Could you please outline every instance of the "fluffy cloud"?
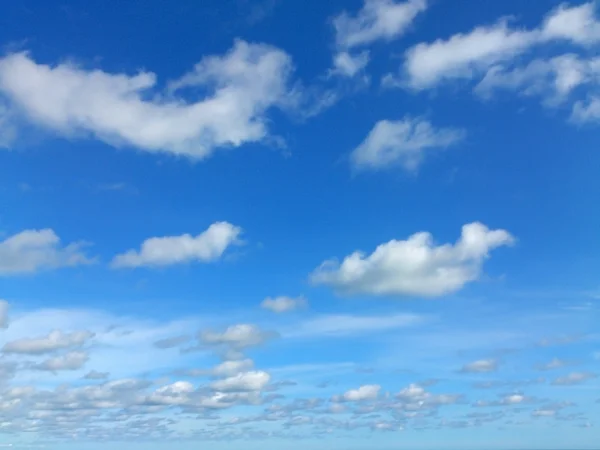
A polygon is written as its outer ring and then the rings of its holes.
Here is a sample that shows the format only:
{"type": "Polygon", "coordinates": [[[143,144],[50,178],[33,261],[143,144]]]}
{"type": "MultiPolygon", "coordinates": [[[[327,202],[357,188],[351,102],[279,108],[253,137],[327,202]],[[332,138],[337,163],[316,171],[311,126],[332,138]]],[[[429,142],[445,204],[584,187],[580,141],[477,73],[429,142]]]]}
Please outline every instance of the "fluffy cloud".
{"type": "Polygon", "coordinates": [[[354,168],[361,170],[378,170],[386,168],[400,166],[406,170],[413,171],[417,169],[424,159],[427,150],[445,148],[459,142],[465,135],[464,131],[452,128],[445,128],[437,129],[429,122],[423,119],[408,117],[402,120],[395,121],[385,120],[379,121],[370,132],[366,138],[351,154],[350,159],[354,168]]]}
{"type": "Polygon", "coordinates": [[[477,280],[481,273],[483,264],[493,249],[514,243],[513,237],[505,230],[491,230],[481,223],[473,223],[463,226],[461,237],[455,244],[434,245],[433,238],[430,233],[424,232],[417,233],[403,241],[394,240],[381,244],[370,256],[358,251],[348,256],[340,263],[334,260],[326,261],[310,275],[311,281],[315,284],[328,285],[343,293],[352,294],[391,295],[407,295],[427,297],[434,297],[458,291],[467,283],[477,280]]]}
{"type": "Polygon", "coordinates": [[[338,47],[347,49],[372,43],[378,40],[384,40],[389,41],[398,37],[405,33],[418,14],[426,10],[427,6],[427,0],[409,0],[405,1],[387,0],[365,0],[364,6],[354,17],[345,12],[336,17],[333,22],[336,32],[336,40],[338,47]]]}
{"type": "Polygon", "coordinates": [[[47,336],[36,338],[25,338],[7,342],[2,349],[3,353],[26,354],[36,355],[53,352],[59,350],[83,346],[89,340],[94,337],[94,333],[87,331],[77,331],[70,333],[64,333],[58,330],[50,332],[47,336]]]}
{"type": "Polygon", "coordinates": [[[440,39],[432,43],[421,43],[407,51],[404,68],[408,85],[416,89],[431,88],[444,81],[460,79],[471,79],[486,73],[489,68],[499,63],[511,60],[538,45],[560,41],[578,45],[589,45],[600,40],[600,24],[595,17],[594,4],[590,2],[582,5],[571,7],[563,5],[550,12],[540,27],[530,30],[511,28],[508,20],[504,19],[493,25],[477,27],[468,33],[457,34],[446,40],[440,39]]]}
{"type": "Polygon", "coordinates": [[[245,372],[213,382],[211,385],[212,389],[223,392],[242,391],[259,391],[265,388],[269,382],[271,377],[267,372],[261,371],[251,371],[249,372],[245,372]]]}
{"type": "Polygon", "coordinates": [[[355,390],[350,390],[343,394],[342,399],[345,401],[356,401],[373,400],[377,398],[382,387],[378,385],[364,385],[355,390]]]}
{"type": "Polygon", "coordinates": [[[205,57],[191,72],[172,82],[167,92],[157,92],[157,76],[149,72],[141,72],[135,75],[106,73],[100,70],[87,70],[68,63],[52,66],[37,63],[28,53],[11,54],[0,59],[0,93],[21,116],[30,122],[67,137],[74,137],[90,135],[111,145],[126,145],[150,152],[166,152],[198,159],[206,158],[218,147],[238,147],[245,143],[261,141],[268,136],[267,111],[289,102],[288,82],[292,69],[292,59],[284,52],[271,46],[237,41],[226,55],[205,57]],[[206,95],[198,101],[188,103],[181,94],[186,87],[205,91],[206,95]]]}
{"type": "Polygon", "coordinates": [[[65,246],[61,245],[60,239],[52,229],[43,229],[41,230],[26,230],[11,236],[0,242],[0,276],[34,273],[38,271],[89,264],[93,262],[82,251],[83,243],[72,243],[65,246]]]}
{"type": "Polygon", "coordinates": [[[269,297],[263,300],[261,307],[268,310],[272,311],[276,313],[282,313],[291,311],[306,307],[308,303],[304,297],[299,297],[295,298],[284,296],[280,296],[273,298],[269,297]]]}
{"type": "Polygon", "coordinates": [[[205,231],[195,236],[185,234],[180,236],[158,237],[151,238],[143,242],[139,251],[130,250],[123,254],[118,255],[113,259],[112,267],[119,268],[154,267],[188,263],[195,261],[211,262],[220,258],[229,247],[238,243],[242,229],[227,222],[218,222],[213,224],[205,231]]]}
{"type": "Polygon", "coordinates": [[[467,364],[462,367],[461,372],[466,373],[484,373],[493,372],[497,370],[498,366],[498,362],[493,359],[486,359],[484,360],[480,360],[472,362],[467,364]]]}
{"type": "Polygon", "coordinates": [[[81,369],[89,359],[87,352],[70,352],[64,355],[58,356],[45,360],[40,363],[33,366],[35,369],[51,371],[72,371],[81,369]]]}

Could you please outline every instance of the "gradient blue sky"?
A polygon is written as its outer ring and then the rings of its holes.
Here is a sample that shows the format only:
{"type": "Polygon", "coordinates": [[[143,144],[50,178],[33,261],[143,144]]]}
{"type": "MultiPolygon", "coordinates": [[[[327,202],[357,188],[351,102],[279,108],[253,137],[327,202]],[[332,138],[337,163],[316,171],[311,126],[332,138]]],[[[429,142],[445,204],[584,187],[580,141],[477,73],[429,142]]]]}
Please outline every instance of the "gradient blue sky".
{"type": "Polygon", "coordinates": [[[217,449],[426,449],[597,448],[600,441],[600,213],[600,57],[600,12],[596,3],[504,0],[318,0],[90,1],[21,0],[0,5],[0,326],[0,447],[58,449],[130,448],[144,450],[206,446],[217,449]]]}

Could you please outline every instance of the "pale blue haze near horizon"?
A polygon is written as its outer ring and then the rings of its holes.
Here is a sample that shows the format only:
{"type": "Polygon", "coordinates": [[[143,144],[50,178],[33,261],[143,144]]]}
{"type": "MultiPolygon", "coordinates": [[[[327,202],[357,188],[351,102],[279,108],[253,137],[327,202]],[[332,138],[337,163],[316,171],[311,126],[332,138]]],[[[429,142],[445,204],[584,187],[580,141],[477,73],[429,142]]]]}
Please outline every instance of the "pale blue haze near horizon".
{"type": "Polygon", "coordinates": [[[129,0],[4,0],[0,10],[0,447],[93,450],[107,447],[146,450],[209,448],[218,450],[591,449],[600,448],[600,8],[598,2],[541,0],[129,0]]]}

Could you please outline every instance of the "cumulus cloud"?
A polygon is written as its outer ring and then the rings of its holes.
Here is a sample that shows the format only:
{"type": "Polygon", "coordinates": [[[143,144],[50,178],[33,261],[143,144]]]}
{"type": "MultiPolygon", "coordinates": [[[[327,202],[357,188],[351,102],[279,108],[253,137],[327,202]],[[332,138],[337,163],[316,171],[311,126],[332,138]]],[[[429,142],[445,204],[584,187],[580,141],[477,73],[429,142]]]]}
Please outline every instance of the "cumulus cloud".
{"type": "Polygon", "coordinates": [[[150,152],[165,152],[197,159],[206,158],[220,147],[238,147],[245,143],[262,141],[269,136],[267,112],[273,108],[282,107],[287,103],[290,91],[289,80],[292,70],[292,59],[284,52],[272,46],[248,43],[238,40],[226,55],[204,57],[189,74],[171,82],[168,90],[164,93],[157,90],[157,76],[150,72],[140,72],[136,74],[108,73],[101,70],[87,70],[72,64],[45,65],[37,62],[27,53],[10,54],[0,59],[0,94],[23,119],[66,137],[92,136],[112,146],[127,146],[150,152]],[[205,92],[197,101],[187,101],[183,93],[193,89],[193,97],[205,92]]]}
{"type": "Polygon", "coordinates": [[[303,308],[307,306],[308,304],[307,300],[303,297],[299,297],[295,298],[284,296],[278,296],[280,297],[270,298],[272,297],[265,298],[261,304],[261,307],[276,313],[282,313],[291,311],[303,308]]]}
{"type": "Polygon", "coordinates": [[[484,373],[493,372],[498,369],[498,364],[497,360],[491,359],[486,359],[484,360],[480,360],[476,361],[466,364],[462,367],[461,372],[466,373],[484,373]]]}
{"type": "Polygon", "coordinates": [[[89,359],[89,355],[85,352],[70,352],[66,354],[54,357],[45,360],[40,363],[33,366],[36,369],[50,371],[72,371],[81,369],[89,359]]]}
{"type": "Polygon", "coordinates": [[[242,229],[227,222],[218,222],[213,224],[205,231],[195,236],[187,234],[179,236],[158,237],[150,238],[143,242],[139,251],[132,249],[123,254],[117,255],[112,262],[112,267],[117,268],[156,267],[188,263],[197,261],[206,263],[218,260],[230,246],[238,244],[242,229]]]}
{"type": "Polygon", "coordinates": [[[248,372],[245,372],[213,382],[210,387],[217,391],[227,392],[238,391],[259,391],[265,388],[271,378],[267,372],[261,371],[252,371],[248,372]]]}
{"type": "Polygon", "coordinates": [[[483,224],[476,222],[463,226],[461,237],[455,244],[445,244],[436,246],[430,233],[424,232],[417,233],[402,241],[395,240],[382,244],[370,255],[357,251],[348,256],[340,263],[334,260],[327,260],[310,275],[312,283],[330,286],[343,294],[398,295],[433,297],[456,292],[469,283],[479,279],[484,261],[489,257],[490,250],[514,243],[514,238],[505,230],[491,230],[483,224]]]}
{"type": "Polygon", "coordinates": [[[334,55],[332,73],[349,77],[353,77],[364,70],[368,64],[370,59],[369,53],[368,51],[364,51],[357,53],[351,53],[347,51],[342,51],[334,55]]]}
{"type": "Polygon", "coordinates": [[[392,167],[401,167],[406,170],[413,171],[417,169],[425,157],[427,151],[434,149],[443,149],[455,144],[462,140],[466,134],[463,130],[452,128],[436,128],[425,119],[408,117],[398,121],[383,120],[378,122],[369,133],[365,140],[351,152],[350,160],[354,168],[360,170],[379,170],[392,167]]]}
{"type": "Polygon", "coordinates": [[[338,47],[347,49],[370,44],[379,40],[389,41],[397,38],[406,32],[417,16],[427,9],[427,0],[409,0],[405,1],[387,0],[365,0],[363,8],[357,14],[353,16],[345,12],[335,17],[333,22],[336,33],[336,42],[338,47]]]}
{"type": "Polygon", "coordinates": [[[484,74],[491,67],[499,63],[510,61],[536,46],[553,42],[565,42],[578,45],[589,45],[600,41],[600,24],[595,16],[595,6],[592,2],[577,6],[562,5],[550,12],[539,27],[529,30],[512,27],[509,20],[503,19],[493,25],[475,27],[471,32],[457,34],[446,40],[439,39],[431,43],[420,43],[407,51],[404,67],[408,86],[417,89],[431,88],[445,81],[461,79],[471,79],[484,74]]]}
{"type": "Polygon", "coordinates": [[[343,394],[341,399],[345,401],[358,401],[373,400],[377,398],[382,387],[378,385],[363,385],[357,389],[349,390],[343,394]]]}
{"type": "Polygon", "coordinates": [[[34,273],[41,270],[46,270],[90,264],[94,261],[87,257],[81,249],[86,245],[80,242],[62,245],[60,239],[52,229],[43,229],[41,230],[26,230],[11,236],[0,242],[0,276],[5,276],[34,273]]]}
{"type": "Polygon", "coordinates": [[[43,337],[35,338],[26,338],[10,341],[5,344],[2,349],[2,353],[25,354],[36,355],[53,352],[59,350],[74,348],[83,346],[89,340],[94,337],[94,333],[87,331],[77,331],[70,333],[66,333],[56,330],[43,337]]]}

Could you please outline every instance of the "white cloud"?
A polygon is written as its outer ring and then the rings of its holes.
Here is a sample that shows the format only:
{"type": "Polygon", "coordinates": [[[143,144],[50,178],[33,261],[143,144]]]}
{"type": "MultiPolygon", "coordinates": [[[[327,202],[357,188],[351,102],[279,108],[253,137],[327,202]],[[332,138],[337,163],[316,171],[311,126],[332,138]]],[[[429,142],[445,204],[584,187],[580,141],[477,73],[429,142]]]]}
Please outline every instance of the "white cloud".
{"type": "Polygon", "coordinates": [[[557,378],[551,383],[554,385],[570,385],[579,384],[597,377],[597,375],[593,373],[587,372],[574,372],[565,376],[557,378]]]}
{"type": "Polygon", "coordinates": [[[352,54],[347,51],[341,51],[334,55],[333,66],[332,73],[342,75],[342,76],[353,77],[364,70],[368,64],[370,59],[369,52],[367,51],[363,51],[359,53],[352,54]]]}
{"type": "Polygon", "coordinates": [[[0,242],[0,276],[34,273],[38,271],[89,264],[93,262],[82,251],[83,243],[72,243],[62,247],[60,239],[52,229],[43,229],[41,230],[26,230],[11,236],[0,242]]]}
{"type": "Polygon", "coordinates": [[[77,331],[70,333],[66,333],[56,330],[43,337],[35,338],[24,338],[7,342],[2,349],[3,353],[29,354],[36,355],[53,352],[59,350],[82,346],[92,338],[95,334],[88,331],[77,331]]]}
{"type": "Polygon", "coordinates": [[[269,297],[263,300],[261,307],[276,313],[282,313],[291,311],[306,307],[308,303],[304,297],[299,297],[295,298],[284,296],[280,296],[273,298],[269,297]]]}
{"type": "Polygon", "coordinates": [[[429,122],[423,119],[406,117],[402,120],[395,121],[385,120],[379,121],[370,132],[366,138],[351,154],[350,159],[354,168],[361,170],[378,170],[391,167],[401,167],[409,171],[415,171],[422,162],[427,150],[445,148],[459,142],[465,135],[464,131],[452,128],[443,128],[437,129],[429,122]]]}
{"type": "Polygon", "coordinates": [[[380,316],[326,315],[307,320],[290,328],[290,329],[284,336],[290,338],[305,338],[340,337],[389,331],[390,330],[412,326],[423,322],[423,317],[413,314],[401,314],[384,315],[380,316]]]}
{"type": "Polygon", "coordinates": [[[107,372],[99,372],[95,370],[91,370],[93,371],[88,372],[83,378],[87,380],[104,380],[108,378],[110,374],[107,372]]]}
{"type": "Polygon", "coordinates": [[[484,373],[493,372],[498,369],[498,362],[493,359],[486,359],[484,360],[480,360],[469,363],[463,366],[460,372],[467,373],[484,373]]]}
{"type": "Polygon", "coordinates": [[[242,373],[220,380],[215,381],[211,384],[211,388],[217,391],[227,392],[236,391],[261,391],[269,382],[271,377],[267,372],[261,371],[251,371],[242,373]]]}
{"type": "Polygon", "coordinates": [[[205,331],[201,333],[199,337],[202,342],[209,345],[225,345],[230,346],[235,349],[242,349],[257,346],[262,344],[276,336],[274,333],[261,330],[257,326],[249,324],[239,324],[237,325],[232,325],[222,332],[205,331]]]}
{"type": "Polygon", "coordinates": [[[350,390],[343,394],[342,399],[345,401],[356,401],[373,400],[377,398],[382,387],[378,385],[364,385],[354,390],[350,390]]]}
{"type": "Polygon", "coordinates": [[[154,73],[142,72],[135,75],[106,73],[101,70],[88,70],[66,63],[53,66],[36,63],[28,53],[10,54],[0,60],[0,92],[10,103],[14,111],[19,111],[28,121],[66,137],[91,136],[115,146],[125,145],[151,152],[166,152],[198,159],[206,158],[218,147],[238,147],[245,143],[261,141],[268,136],[267,111],[287,102],[288,83],[292,68],[291,58],[284,52],[268,45],[252,44],[238,40],[227,54],[220,56],[208,56],[195,66],[193,71],[171,83],[168,92],[161,93],[156,90],[157,78],[154,73]],[[188,103],[181,94],[184,88],[198,88],[207,92],[203,99],[188,103]]]}
{"type": "Polygon", "coordinates": [[[558,369],[564,367],[568,365],[568,362],[565,361],[557,358],[554,358],[549,362],[545,364],[540,365],[537,367],[539,370],[546,371],[558,369]]]}
{"type": "Polygon", "coordinates": [[[542,97],[546,106],[556,106],[564,102],[575,89],[583,85],[598,84],[600,80],[600,58],[584,59],[575,54],[566,54],[548,59],[535,59],[523,67],[517,67],[498,65],[492,66],[475,89],[476,93],[484,97],[491,97],[495,91],[502,89],[517,91],[522,95],[542,97]]]}
{"type": "Polygon", "coordinates": [[[227,222],[218,222],[211,225],[207,230],[195,236],[185,234],[180,236],[154,237],[143,242],[139,251],[130,250],[123,254],[117,255],[112,262],[112,267],[117,268],[155,267],[189,263],[194,261],[211,262],[219,259],[229,247],[238,243],[242,229],[227,222]]]}
{"type": "Polygon", "coordinates": [[[394,240],[381,244],[370,256],[358,251],[348,256],[340,263],[334,260],[326,261],[310,275],[312,283],[327,285],[345,294],[391,295],[408,295],[426,297],[434,297],[458,291],[468,283],[477,280],[481,273],[483,264],[493,249],[514,243],[514,238],[505,230],[491,230],[481,223],[475,222],[462,227],[461,237],[454,245],[448,244],[436,246],[430,233],[424,232],[417,233],[403,241],[394,240]]]}
{"type": "Polygon", "coordinates": [[[4,300],[0,300],[0,328],[7,328],[9,324],[9,304],[8,302],[4,300]]]}
{"type": "Polygon", "coordinates": [[[243,372],[247,372],[254,367],[254,362],[250,359],[245,359],[243,360],[225,361],[214,367],[210,373],[215,376],[220,377],[228,377],[235,376],[243,372]]]}
{"type": "Polygon", "coordinates": [[[384,40],[389,41],[399,37],[406,32],[418,14],[426,10],[427,6],[426,0],[409,0],[405,1],[387,0],[365,0],[364,6],[354,17],[345,12],[336,17],[333,22],[336,32],[336,40],[338,47],[347,49],[372,43],[378,40],[384,40]]]}
{"type": "Polygon", "coordinates": [[[594,15],[595,5],[591,2],[579,6],[571,7],[563,5],[550,12],[540,27],[529,30],[510,27],[510,23],[506,18],[493,25],[477,27],[468,33],[459,33],[446,40],[439,39],[431,43],[420,43],[407,51],[404,69],[407,78],[406,85],[416,89],[431,88],[444,81],[460,79],[471,79],[484,74],[491,67],[499,63],[512,60],[516,57],[523,54],[535,46],[560,41],[578,45],[588,45],[600,41],[600,24],[594,15]]]}
{"type": "Polygon", "coordinates": [[[81,369],[89,359],[89,355],[85,352],[70,352],[64,355],[53,357],[43,361],[39,364],[33,365],[34,369],[52,371],[72,371],[81,369]]]}

